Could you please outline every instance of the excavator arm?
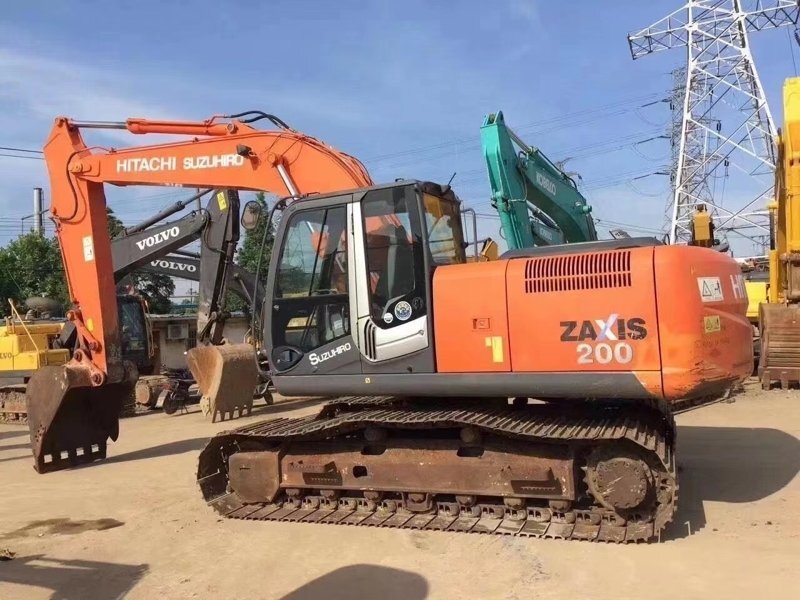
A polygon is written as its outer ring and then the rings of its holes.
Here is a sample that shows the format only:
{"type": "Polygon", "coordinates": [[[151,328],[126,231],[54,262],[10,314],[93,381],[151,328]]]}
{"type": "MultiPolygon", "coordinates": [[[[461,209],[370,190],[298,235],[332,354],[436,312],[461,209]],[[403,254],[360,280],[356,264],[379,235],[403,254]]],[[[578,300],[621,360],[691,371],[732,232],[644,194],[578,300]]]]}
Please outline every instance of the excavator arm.
{"type": "Polygon", "coordinates": [[[186,207],[187,203],[205,194],[197,194],[188,200],[179,202],[151,218],[127,230],[125,234],[112,240],[112,254],[117,282],[131,272],[196,240],[201,239],[202,250],[199,263],[195,268],[197,281],[203,282],[199,297],[198,322],[198,340],[217,344],[221,342],[224,319],[224,299],[233,265],[233,255],[239,240],[239,226],[240,204],[238,192],[234,190],[219,190],[213,193],[205,209],[193,212],[181,219],[167,222],[160,221],[186,207]]]}
{"type": "Polygon", "coordinates": [[[591,215],[591,207],[579,191],[573,179],[554,164],[539,150],[528,145],[505,124],[502,111],[487,116],[481,129],[481,144],[487,167],[492,194],[492,203],[498,211],[504,236],[510,249],[515,249],[564,243],[584,242],[597,240],[597,235],[591,215]]]}
{"type": "MultiPolygon", "coordinates": [[[[181,278],[196,282],[201,282],[200,269],[200,254],[180,250],[161,258],[156,258],[141,267],[141,270],[167,275],[173,277],[181,278]]],[[[249,306],[253,305],[253,289],[256,295],[255,305],[259,307],[264,297],[264,290],[262,282],[256,278],[254,273],[234,263],[230,267],[228,275],[228,286],[230,291],[237,296],[249,306]]],[[[203,292],[201,287],[199,294],[203,292]]]]}
{"type": "Polygon", "coordinates": [[[287,126],[279,119],[264,113],[252,112],[228,117],[216,116],[200,122],[132,120],[121,122],[81,122],[58,116],[43,151],[51,183],[51,217],[55,224],[73,310],[67,315],[77,329],[77,348],[67,366],[39,369],[28,388],[29,422],[36,469],[41,473],[105,457],[107,439],[118,436],[119,392],[105,386],[131,386],[136,377],[135,370],[122,361],[111,246],[107,226],[104,184],[123,186],[140,185],[258,190],[291,197],[363,187],[372,183],[364,166],[356,159],[287,126]],[[138,135],[159,134],[185,136],[177,142],[120,149],[89,147],[81,136],[85,129],[118,129],[138,135]],[[277,126],[277,130],[258,130],[251,124],[264,118],[277,126]]]}
{"type": "Polygon", "coordinates": [[[186,246],[198,239],[210,222],[210,214],[208,210],[196,210],[178,220],[160,223],[151,227],[142,227],[138,225],[112,240],[111,246],[115,280],[117,283],[134,271],[144,268],[155,260],[186,246]]]}

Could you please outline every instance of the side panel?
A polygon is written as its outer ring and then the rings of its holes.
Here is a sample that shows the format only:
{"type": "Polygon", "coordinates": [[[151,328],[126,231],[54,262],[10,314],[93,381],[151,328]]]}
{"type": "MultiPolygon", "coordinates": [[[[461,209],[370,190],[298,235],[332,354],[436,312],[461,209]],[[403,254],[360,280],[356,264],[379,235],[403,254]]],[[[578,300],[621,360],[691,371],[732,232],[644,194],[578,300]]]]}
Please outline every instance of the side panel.
{"type": "Polygon", "coordinates": [[[752,327],[746,316],[748,300],[743,276],[736,262],[728,256],[705,248],[681,246],[663,246],[655,248],[654,259],[660,326],[662,332],[661,347],[665,396],[671,399],[694,397],[719,393],[727,384],[749,377],[753,367],[752,344],[752,327]]]}
{"type": "Polygon", "coordinates": [[[437,372],[444,373],[495,372],[511,372],[508,327],[508,316],[506,308],[506,271],[509,261],[492,262],[445,266],[435,269],[433,281],[435,345],[437,372]]]}
{"type": "Polygon", "coordinates": [[[332,374],[321,377],[317,374],[282,376],[275,380],[279,393],[289,396],[328,395],[392,395],[434,397],[451,397],[457,402],[459,398],[529,397],[563,401],[597,398],[640,399],[652,396],[649,380],[638,373],[615,372],[611,373],[483,373],[419,373],[411,375],[404,373],[349,375],[332,374]]]}
{"type": "Polygon", "coordinates": [[[568,372],[572,371],[617,372],[626,371],[647,372],[660,370],[659,341],[652,262],[653,246],[608,251],[514,259],[509,262],[507,276],[508,316],[511,344],[511,359],[514,372],[568,372]]]}

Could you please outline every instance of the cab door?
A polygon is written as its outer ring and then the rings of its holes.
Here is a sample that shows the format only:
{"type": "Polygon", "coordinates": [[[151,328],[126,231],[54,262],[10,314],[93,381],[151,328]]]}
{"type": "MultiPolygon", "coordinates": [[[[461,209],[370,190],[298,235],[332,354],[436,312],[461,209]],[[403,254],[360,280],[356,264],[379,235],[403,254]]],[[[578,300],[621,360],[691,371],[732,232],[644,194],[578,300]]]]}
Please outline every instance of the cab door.
{"type": "Polygon", "coordinates": [[[337,374],[360,374],[359,355],[352,335],[350,318],[351,308],[348,238],[348,195],[322,201],[304,200],[300,208],[290,208],[284,215],[277,238],[281,246],[274,248],[268,284],[272,294],[267,323],[272,349],[270,357],[273,368],[280,374],[289,372],[293,375],[326,373],[337,374]]]}
{"type": "Polygon", "coordinates": [[[406,184],[372,189],[365,192],[360,200],[352,204],[352,225],[351,246],[358,250],[353,253],[354,264],[350,274],[351,289],[355,290],[355,322],[359,350],[362,357],[362,369],[364,373],[432,372],[434,363],[429,336],[430,325],[428,261],[426,257],[426,242],[422,227],[418,194],[415,186],[406,184]]]}

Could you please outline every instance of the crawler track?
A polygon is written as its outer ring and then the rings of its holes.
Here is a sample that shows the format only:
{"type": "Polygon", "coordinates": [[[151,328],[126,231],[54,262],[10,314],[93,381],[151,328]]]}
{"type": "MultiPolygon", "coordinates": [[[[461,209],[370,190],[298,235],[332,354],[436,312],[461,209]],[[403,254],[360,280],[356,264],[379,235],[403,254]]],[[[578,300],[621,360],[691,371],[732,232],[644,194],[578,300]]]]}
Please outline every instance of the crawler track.
{"type": "Polygon", "coordinates": [[[674,426],[670,417],[644,407],[597,406],[566,410],[546,405],[533,405],[521,408],[462,400],[457,405],[432,401],[410,403],[401,399],[347,398],[328,403],[316,416],[293,419],[274,419],[215,435],[200,455],[198,482],[205,499],[220,514],[228,518],[342,524],[618,542],[644,541],[656,537],[673,516],[678,495],[673,452],[674,426]],[[330,489],[331,475],[346,475],[354,467],[334,452],[326,475],[316,475],[304,489],[280,489],[270,502],[247,502],[231,488],[228,471],[229,457],[239,452],[271,452],[276,456],[306,442],[346,444],[363,439],[370,427],[389,431],[387,442],[412,435],[434,444],[467,427],[479,431],[482,439],[521,449],[530,444],[555,448],[570,456],[576,473],[575,500],[567,502],[528,497],[522,499],[488,494],[461,496],[434,488],[442,483],[430,481],[431,488],[383,491],[372,489],[330,489]],[[647,492],[641,492],[644,500],[630,509],[611,508],[601,494],[610,464],[597,468],[609,453],[637,457],[612,464],[621,470],[613,482],[646,470],[647,492]]]}
{"type": "Polygon", "coordinates": [[[0,423],[23,425],[27,425],[27,413],[25,391],[25,384],[19,384],[17,385],[8,385],[0,387],[0,423]]]}

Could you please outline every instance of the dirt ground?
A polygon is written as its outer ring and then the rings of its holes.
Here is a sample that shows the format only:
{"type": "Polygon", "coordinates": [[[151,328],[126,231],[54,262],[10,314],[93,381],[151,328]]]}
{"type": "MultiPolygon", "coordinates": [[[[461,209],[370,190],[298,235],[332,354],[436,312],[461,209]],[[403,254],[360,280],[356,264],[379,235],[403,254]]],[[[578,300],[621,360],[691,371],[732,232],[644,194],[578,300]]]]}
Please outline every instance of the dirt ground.
{"type": "MultiPolygon", "coordinates": [[[[0,424],[0,548],[17,553],[13,560],[0,562],[0,599],[187,598],[393,599],[452,598],[670,598],[800,598],[800,476],[800,392],[761,391],[751,386],[732,403],[718,404],[678,416],[680,485],[679,514],[661,543],[621,546],[591,543],[323,525],[220,520],[201,500],[194,476],[198,452],[212,434],[230,425],[207,423],[199,412],[169,417],[159,413],[123,420],[120,440],[109,448],[109,460],[79,469],[40,476],[33,471],[26,429],[0,424]]],[[[272,407],[261,407],[249,421],[279,415],[297,416],[316,410],[317,401],[284,399],[272,407]]]]}

